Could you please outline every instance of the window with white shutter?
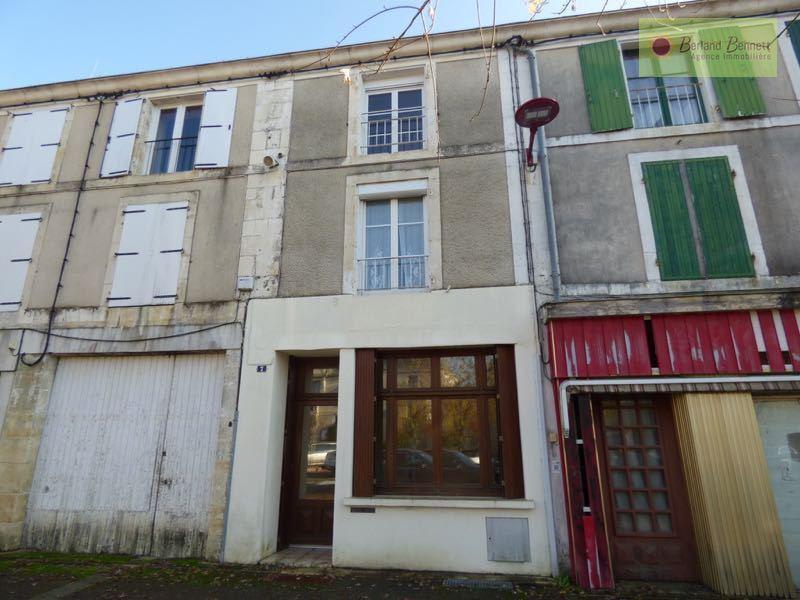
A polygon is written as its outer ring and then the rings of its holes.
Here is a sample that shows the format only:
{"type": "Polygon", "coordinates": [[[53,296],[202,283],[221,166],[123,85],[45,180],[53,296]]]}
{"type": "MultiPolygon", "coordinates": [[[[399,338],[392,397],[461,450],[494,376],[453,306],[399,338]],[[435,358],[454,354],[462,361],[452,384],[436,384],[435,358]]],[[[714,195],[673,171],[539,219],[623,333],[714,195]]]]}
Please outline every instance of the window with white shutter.
{"type": "Polygon", "coordinates": [[[123,210],[123,224],[119,247],[116,253],[116,263],[112,289],[107,301],[110,307],[135,306],[161,304],[173,304],[176,299],[188,205],[187,201],[174,203],[130,205],[123,210]]]}
{"type": "Polygon", "coordinates": [[[228,165],[237,94],[236,88],[212,90],[206,91],[200,126],[198,144],[195,159],[195,168],[209,168],[224,167],[228,165]]]}
{"type": "Polygon", "coordinates": [[[54,161],[61,139],[67,107],[14,113],[12,117],[10,133],[0,155],[0,186],[50,182],[52,176],[54,161]]]}
{"type": "Polygon", "coordinates": [[[22,296],[32,259],[34,245],[41,217],[39,213],[27,213],[29,214],[0,215],[0,311],[16,311],[21,307],[22,296]]]}
{"type": "Polygon", "coordinates": [[[119,100],[116,105],[100,174],[101,177],[112,177],[126,175],[130,173],[131,160],[143,102],[140,98],[124,100],[119,100]]]}

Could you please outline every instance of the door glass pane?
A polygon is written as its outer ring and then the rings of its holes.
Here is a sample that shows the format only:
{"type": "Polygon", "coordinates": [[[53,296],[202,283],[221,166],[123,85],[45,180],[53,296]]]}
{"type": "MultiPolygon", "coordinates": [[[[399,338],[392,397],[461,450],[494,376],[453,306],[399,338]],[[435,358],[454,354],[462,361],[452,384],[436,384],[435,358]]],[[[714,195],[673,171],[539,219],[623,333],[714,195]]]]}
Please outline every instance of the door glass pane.
{"type": "Polygon", "coordinates": [[[398,150],[402,151],[419,150],[423,148],[424,132],[422,105],[422,90],[398,91],[398,150]]]}
{"type": "Polygon", "coordinates": [[[154,174],[167,173],[169,168],[171,145],[177,110],[176,108],[160,110],[159,121],[157,128],[156,139],[150,142],[152,155],[150,165],[150,173],[154,174]]]}
{"type": "Polygon", "coordinates": [[[398,485],[432,484],[433,480],[432,435],[432,400],[398,400],[396,404],[397,416],[397,446],[395,451],[396,481],[398,485]]]}
{"type": "Polygon", "coordinates": [[[391,152],[392,144],[391,93],[382,93],[378,94],[369,94],[368,99],[367,134],[367,154],[387,153],[391,152]]]}
{"type": "Polygon", "coordinates": [[[334,393],[338,392],[338,368],[327,368],[314,368],[306,370],[305,391],[308,393],[334,393]]]}
{"type": "Polygon", "coordinates": [[[201,116],[202,110],[202,106],[192,106],[186,108],[181,136],[179,143],[176,171],[187,171],[193,169],[201,116]]]}
{"type": "Polygon", "coordinates": [[[442,419],[442,460],[443,482],[447,484],[480,484],[480,459],[478,425],[478,401],[474,399],[443,399],[441,403],[442,419]]]}
{"type": "Polygon", "coordinates": [[[396,358],[397,380],[397,389],[427,388],[431,387],[431,358],[396,358]]]}
{"type": "Polygon", "coordinates": [[[494,354],[485,356],[486,374],[486,385],[488,388],[492,388],[496,386],[496,358],[494,354]]]}
{"type": "Polygon", "coordinates": [[[474,388],[477,384],[474,356],[458,356],[456,357],[441,357],[440,362],[440,382],[442,387],[449,388],[474,388]]]}
{"type": "Polygon", "coordinates": [[[302,414],[301,447],[301,462],[299,476],[299,498],[304,499],[333,499],[335,478],[336,460],[337,406],[304,406],[302,414]]]}

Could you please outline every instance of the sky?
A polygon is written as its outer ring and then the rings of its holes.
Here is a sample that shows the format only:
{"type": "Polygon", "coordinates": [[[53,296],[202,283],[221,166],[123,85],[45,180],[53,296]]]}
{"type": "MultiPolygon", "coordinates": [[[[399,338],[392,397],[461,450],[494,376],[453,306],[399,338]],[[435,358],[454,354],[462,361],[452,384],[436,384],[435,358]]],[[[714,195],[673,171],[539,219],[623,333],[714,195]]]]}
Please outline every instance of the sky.
{"type": "MultiPolygon", "coordinates": [[[[4,22],[3,35],[0,39],[0,89],[251,57],[332,46],[356,24],[385,7],[418,4],[418,0],[126,0],[0,0],[0,19],[4,22]]],[[[438,0],[435,32],[477,27],[478,23],[476,0],[438,0]]],[[[346,40],[351,43],[391,38],[399,35],[414,12],[404,9],[387,12],[372,20],[346,40]]],[[[549,0],[539,18],[553,17],[568,1],[575,4],[575,12],[568,6],[565,15],[600,11],[607,0],[549,0]]],[[[526,0],[495,0],[498,24],[530,19],[526,0]]],[[[608,0],[608,9],[646,4],[657,6],[660,0],[608,0]]],[[[493,0],[478,0],[483,25],[491,24],[493,0]]]]}

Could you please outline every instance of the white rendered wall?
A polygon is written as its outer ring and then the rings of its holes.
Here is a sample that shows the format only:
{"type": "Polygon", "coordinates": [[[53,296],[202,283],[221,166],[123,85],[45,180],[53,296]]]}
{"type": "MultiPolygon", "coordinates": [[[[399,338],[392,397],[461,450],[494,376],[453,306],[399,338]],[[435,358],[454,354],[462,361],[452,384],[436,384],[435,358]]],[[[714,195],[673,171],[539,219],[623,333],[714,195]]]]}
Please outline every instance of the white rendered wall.
{"type": "Polygon", "coordinates": [[[331,354],[340,356],[339,416],[334,524],[333,561],[338,566],[494,572],[548,575],[552,573],[548,526],[551,512],[542,477],[547,475],[546,445],[541,435],[541,386],[531,287],[506,287],[430,292],[254,300],[249,308],[225,557],[225,561],[253,563],[276,550],[288,356],[292,354],[331,354]],[[377,499],[374,513],[351,513],[354,379],[354,348],[400,348],[484,345],[515,344],[526,501],[477,501],[441,499],[432,507],[392,507],[377,499]],[[504,516],[528,518],[530,527],[531,563],[488,562],[485,517],[504,516]],[[267,372],[258,372],[259,365],[267,365],[267,372]]]}

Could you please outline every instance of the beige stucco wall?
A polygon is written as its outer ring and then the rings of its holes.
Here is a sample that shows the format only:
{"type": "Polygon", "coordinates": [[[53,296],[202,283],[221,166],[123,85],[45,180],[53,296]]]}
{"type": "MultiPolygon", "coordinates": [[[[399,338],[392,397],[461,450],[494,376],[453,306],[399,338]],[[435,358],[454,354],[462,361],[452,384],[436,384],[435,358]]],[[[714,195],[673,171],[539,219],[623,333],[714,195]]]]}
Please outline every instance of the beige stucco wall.
{"type": "Polygon", "coordinates": [[[500,104],[500,90],[497,60],[493,61],[490,71],[490,81],[486,84],[487,65],[483,59],[471,59],[437,63],[436,68],[437,100],[440,141],[443,151],[447,152],[449,147],[503,142],[502,114],[500,104]],[[485,85],[486,96],[481,107],[485,85]]]}
{"type": "Polygon", "coordinates": [[[800,257],[796,250],[797,233],[800,229],[800,211],[796,190],[800,189],[800,175],[796,163],[800,150],[800,126],[794,126],[716,134],[647,139],[610,143],[551,148],[550,152],[558,246],[562,277],[564,283],[621,283],[646,281],[640,236],[627,155],[634,153],[734,145],[739,147],[769,268],[770,275],[797,275],[800,271],[800,257]]]}
{"type": "Polygon", "coordinates": [[[337,75],[296,81],[294,87],[291,126],[291,139],[289,157],[290,161],[311,160],[345,157],[347,150],[347,133],[349,88],[341,74],[337,75]]]}

